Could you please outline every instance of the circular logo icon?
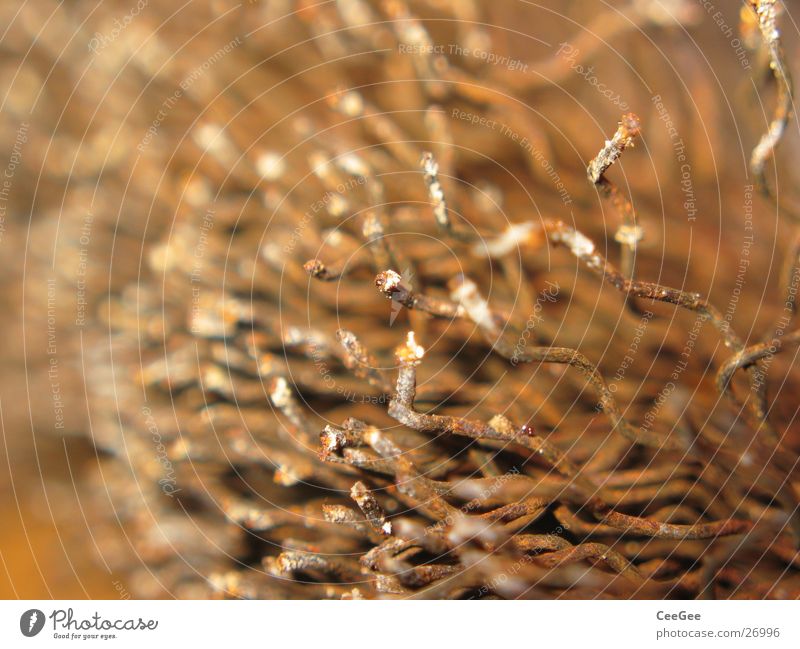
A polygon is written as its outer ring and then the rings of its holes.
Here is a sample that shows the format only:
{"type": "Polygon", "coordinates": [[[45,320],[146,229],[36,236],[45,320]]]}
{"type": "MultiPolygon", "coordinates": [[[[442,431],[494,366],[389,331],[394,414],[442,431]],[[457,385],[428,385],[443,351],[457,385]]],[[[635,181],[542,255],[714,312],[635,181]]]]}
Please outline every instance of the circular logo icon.
{"type": "Polygon", "coordinates": [[[20,629],[23,635],[27,637],[32,637],[37,635],[43,628],[45,621],[45,615],[41,610],[35,609],[26,610],[21,616],[20,621],[20,629]]]}

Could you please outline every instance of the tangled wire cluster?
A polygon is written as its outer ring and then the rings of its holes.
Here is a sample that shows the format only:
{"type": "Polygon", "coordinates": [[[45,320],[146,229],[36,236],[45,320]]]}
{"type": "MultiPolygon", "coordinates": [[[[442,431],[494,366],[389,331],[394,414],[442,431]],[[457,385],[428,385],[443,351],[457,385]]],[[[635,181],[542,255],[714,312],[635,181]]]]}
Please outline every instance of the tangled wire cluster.
{"type": "MultiPolygon", "coordinates": [[[[149,81],[141,91],[147,107],[121,126],[116,156],[95,167],[83,159],[87,188],[112,169],[96,198],[94,234],[114,229],[108,275],[88,279],[90,322],[81,360],[93,416],[90,436],[101,460],[91,475],[95,542],[105,561],[128,575],[131,591],[144,596],[279,598],[534,598],[800,597],[800,486],[794,356],[800,335],[794,323],[800,246],[793,208],[775,180],[780,143],[792,117],[792,83],[778,27],[779,3],[753,0],[742,8],[742,40],[763,77],[762,106],[776,105],[764,136],[752,131],[749,181],[730,181],[722,126],[680,118],[687,101],[712,103],[681,43],[675,60],[687,75],[669,84],[655,63],[642,59],[641,83],[612,72],[621,62],[602,58],[607,43],[631,43],[624,56],[635,58],[650,37],[682,37],[708,17],[696,3],[635,1],[586,19],[567,48],[521,36],[506,17],[484,19],[476,1],[255,2],[235,9],[197,8],[179,24],[162,8],[142,8],[116,35],[96,34],[95,65],[111,74],[124,56],[149,81]],[[745,205],[718,207],[720,236],[709,219],[714,193],[745,205]],[[757,221],[777,213],[775,254],[757,221]],[[112,219],[114,196],[121,199],[133,221],[112,219]],[[775,255],[786,260],[782,272],[763,272],[775,255]],[[192,32],[191,57],[175,45],[192,32]],[[575,105],[598,106],[590,121],[575,105]],[[634,113],[618,114],[621,95],[634,113]],[[608,64],[589,72],[593,57],[608,64]]],[[[735,80],[742,66],[725,50],[720,65],[735,80]]]]}

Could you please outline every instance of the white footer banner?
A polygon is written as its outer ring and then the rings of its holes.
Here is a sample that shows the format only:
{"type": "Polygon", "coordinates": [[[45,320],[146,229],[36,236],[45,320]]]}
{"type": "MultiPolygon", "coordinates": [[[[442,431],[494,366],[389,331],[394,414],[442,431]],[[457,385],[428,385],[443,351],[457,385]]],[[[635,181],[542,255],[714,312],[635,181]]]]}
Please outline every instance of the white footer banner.
{"type": "Polygon", "coordinates": [[[337,646],[380,649],[424,647],[439,643],[492,647],[541,646],[543,642],[569,642],[571,646],[657,647],[684,646],[800,647],[800,602],[794,601],[619,601],[486,601],[480,602],[426,601],[102,601],[0,601],[0,647],[38,647],[53,646],[166,647],[189,640],[231,649],[255,642],[266,648],[276,641],[292,647],[337,646]]]}

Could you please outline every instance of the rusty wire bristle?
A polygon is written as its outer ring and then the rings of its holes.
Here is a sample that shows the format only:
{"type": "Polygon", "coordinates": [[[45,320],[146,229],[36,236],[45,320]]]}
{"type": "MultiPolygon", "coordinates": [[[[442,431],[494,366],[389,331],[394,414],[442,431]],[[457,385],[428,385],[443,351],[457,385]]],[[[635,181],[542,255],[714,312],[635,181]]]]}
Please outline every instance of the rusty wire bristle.
{"type": "MultiPolygon", "coordinates": [[[[524,17],[540,16],[556,45],[520,37],[506,3],[359,1],[324,3],[245,3],[229,16],[214,3],[193,9],[181,27],[154,30],[168,9],[150,5],[152,22],[134,19],[117,42],[98,48],[94,85],[78,85],[75,102],[96,102],[119,142],[104,152],[82,110],[64,111],[68,124],[52,138],[76,166],[71,179],[81,190],[40,223],[41,230],[85,224],[84,201],[94,201],[91,240],[115,255],[81,282],[92,308],[74,345],[86,382],[72,399],[90,398],[91,469],[86,469],[99,552],[142,596],[255,598],[719,598],[800,596],[800,433],[795,419],[800,335],[795,321],[800,243],[791,200],[767,172],[767,161],[782,171],[790,157],[793,87],[776,1],[748,0],[753,41],[778,90],[765,135],[751,133],[750,178],[714,100],[695,53],[680,42],[664,44],[681,72],[674,80],[637,31],[658,32],[676,24],[719,41],[718,28],[690,3],[631,2],[623,11],[566,3],[567,21],[531,5],[517,8],[524,17]],[[624,41],[637,73],[620,72],[619,51],[605,57],[602,44],[624,41]],[[787,230],[795,236],[773,273],[773,250],[787,230]],[[124,52],[134,70],[121,74],[122,90],[104,94],[116,81],[124,52]],[[750,230],[778,214],[773,233],[750,230]],[[594,37],[572,33],[579,18],[594,37]],[[199,39],[184,52],[183,30],[199,39]],[[712,117],[683,114],[697,104],[712,117]]],[[[54,187],[68,176],[41,131],[32,130],[30,155],[40,155],[42,176],[54,187]]],[[[24,82],[62,99],[71,91],[41,65],[24,82]]],[[[744,78],[735,58],[723,75],[731,85],[744,78]]],[[[753,122],[747,100],[725,108],[753,122]]],[[[45,37],[36,49],[43,61],[57,52],[45,37]]],[[[32,9],[23,8],[27,30],[36,22],[32,9]]]]}

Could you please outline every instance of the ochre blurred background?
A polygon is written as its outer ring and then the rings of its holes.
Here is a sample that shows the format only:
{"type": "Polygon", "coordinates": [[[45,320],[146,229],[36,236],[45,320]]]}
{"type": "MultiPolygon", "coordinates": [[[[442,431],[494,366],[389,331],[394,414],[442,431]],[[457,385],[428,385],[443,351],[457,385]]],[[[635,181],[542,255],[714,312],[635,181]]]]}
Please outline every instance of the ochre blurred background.
{"type": "MultiPolygon", "coordinates": [[[[115,427],[116,379],[109,368],[113,349],[107,327],[113,308],[106,299],[150,275],[151,250],[192,200],[193,178],[204,175],[216,181],[223,173],[206,162],[198,166],[198,127],[228,121],[230,131],[262,148],[281,150],[295,136],[273,125],[295,109],[322,123],[335,122],[323,99],[338,88],[378,82],[385,76],[401,75],[408,58],[364,55],[352,64],[329,64],[341,52],[335,38],[337,3],[280,0],[167,2],[14,0],[0,4],[2,86],[0,171],[11,170],[9,191],[2,196],[4,218],[0,235],[0,330],[3,334],[0,398],[3,438],[0,462],[0,598],[111,598],[132,596],[127,567],[145,564],[126,535],[131,524],[117,521],[113,498],[102,498],[104,479],[97,474],[115,427]],[[194,80],[179,99],[169,100],[187,77],[194,80]]],[[[627,109],[638,113],[644,126],[642,145],[625,168],[625,185],[640,213],[651,219],[646,251],[653,277],[666,284],[690,285],[726,305],[736,278],[719,260],[738,256],[742,229],[724,227],[725,220],[741,211],[749,153],[764,130],[772,99],[756,96],[753,81],[765,82],[764,59],[746,47],[739,31],[741,2],[715,0],[713,13],[695,1],[667,0],[447,2],[408,2],[438,44],[463,43],[466,38],[533,70],[523,85],[517,72],[444,51],[451,64],[529,105],[528,121],[517,114],[517,129],[548,141],[551,155],[576,202],[575,212],[586,230],[593,231],[594,189],[585,181],[583,169],[627,109]],[[689,212],[702,215],[688,233],[680,169],[654,95],[666,97],[692,162],[693,194],[689,212]],[[587,79],[594,74],[614,91],[604,96],[587,79]],[[704,284],[686,282],[692,276],[706,279],[704,284]]],[[[760,231],[752,260],[763,272],[751,273],[735,321],[743,329],[773,321],[776,311],[761,304],[779,301],[775,287],[786,230],[765,199],[754,197],[760,231]]],[[[477,134],[469,142],[531,179],[539,210],[558,215],[564,204],[546,176],[504,139],[477,134]]],[[[797,31],[784,19],[787,59],[798,61],[797,31]]],[[[797,128],[789,129],[778,159],[797,155],[797,128]]],[[[797,187],[798,165],[781,166],[781,187],[797,187]]],[[[469,160],[473,176],[497,173],[476,156],[469,160]]],[[[405,93],[383,88],[384,99],[401,105],[405,93]]],[[[772,372],[791,375],[791,363],[776,359],[772,372]]],[[[518,187],[506,201],[525,203],[524,191],[518,187]]],[[[369,3],[378,14],[391,3],[369,3]]]]}

